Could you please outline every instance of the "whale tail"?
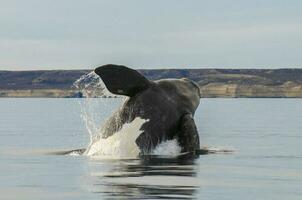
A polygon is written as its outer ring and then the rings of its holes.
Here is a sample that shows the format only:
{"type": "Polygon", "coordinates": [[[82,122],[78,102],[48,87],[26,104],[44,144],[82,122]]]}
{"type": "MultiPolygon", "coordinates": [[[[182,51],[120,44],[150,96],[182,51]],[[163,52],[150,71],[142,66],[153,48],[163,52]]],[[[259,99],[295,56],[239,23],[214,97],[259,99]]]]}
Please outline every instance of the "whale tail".
{"type": "Polygon", "coordinates": [[[82,149],[65,150],[52,151],[45,154],[52,155],[82,155],[84,154],[86,150],[85,148],[80,148],[82,149]]]}
{"type": "Polygon", "coordinates": [[[150,81],[137,71],[121,65],[117,65],[109,64],[108,65],[104,65],[99,67],[94,70],[95,73],[100,76],[106,86],[106,87],[111,93],[119,95],[123,95],[131,97],[135,95],[135,94],[144,90],[148,88],[150,84],[150,81]]]}

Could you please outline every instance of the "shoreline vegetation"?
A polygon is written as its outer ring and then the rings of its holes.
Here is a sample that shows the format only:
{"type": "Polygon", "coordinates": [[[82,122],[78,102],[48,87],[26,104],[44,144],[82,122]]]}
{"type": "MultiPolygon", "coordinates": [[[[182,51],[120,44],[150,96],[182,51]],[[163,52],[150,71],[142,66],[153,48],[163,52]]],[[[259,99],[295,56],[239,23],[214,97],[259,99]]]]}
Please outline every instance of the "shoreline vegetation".
{"type": "MultiPolygon", "coordinates": [[[[302,69],[157,69],[147,70],[137,70],[151,80],[156,80],[166,78],[188,78],[196,81],[199,85],[204,98],[302,98],[302,69]]],[[[6,98],[25,97],[34,98],[38,97],[57,98],[75,98],[82,97],[81,93],[72,87],[74,82],[83,75],[92,71],[90,70],[47,70],[43,71],[0,71],[0,97],[6,98]]]]}

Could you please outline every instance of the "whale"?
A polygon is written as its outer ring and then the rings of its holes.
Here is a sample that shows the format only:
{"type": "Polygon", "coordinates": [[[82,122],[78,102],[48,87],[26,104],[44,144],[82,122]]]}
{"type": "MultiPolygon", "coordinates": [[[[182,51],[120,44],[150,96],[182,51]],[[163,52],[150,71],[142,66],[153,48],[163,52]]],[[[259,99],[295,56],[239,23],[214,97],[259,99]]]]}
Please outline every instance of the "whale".
{"type": "Polygon", "coordinates": [[[201,96],[201,92],[197,83],[187,78],[175,79],[171,79],[149,80],[139,72],[135,70],[122,65],[109,64],[94,68],[94,71],[102,80],[108,91],[116,95],[122,95],[127,97],[125,101],[118,110],[111,115],[104,124],[105,129],[101,135],[102,139],[108,139],[121,130],[126,123],[130,123],[138,118],[147,120],[141,125],[140,129],[141,133],[136,137],[135,142],[141,155],[148,155],[161,143],[168,140],[176,140],[181,149],[181,153],[190,153],[195,154],[200,148],[200,143],[198,131],[194,119],[194,114],[199,105],[201,96]]]}

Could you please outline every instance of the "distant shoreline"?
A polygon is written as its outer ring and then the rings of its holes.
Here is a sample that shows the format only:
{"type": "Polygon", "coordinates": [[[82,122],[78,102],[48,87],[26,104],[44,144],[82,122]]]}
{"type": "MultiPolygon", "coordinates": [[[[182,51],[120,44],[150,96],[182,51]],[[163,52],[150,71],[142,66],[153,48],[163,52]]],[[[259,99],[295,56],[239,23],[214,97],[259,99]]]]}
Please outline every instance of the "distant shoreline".
{"type": "MultiPolygon", "coordinates": [[[[220,85],[208,86],[200,86],[202,93],[202,98],[302,98],[302,85],[297,88],[267,87],[256,85],[258,86],[250,86],[247,88],[240,86],[228,85],[218,84],[220,85]],[[242,87],[239,90],[238,87],[242,87]]],[[[0,98],[61,98],[81,98],[78,90],[68,89],[34,89],[12,90],[4,90],[0,89],[0,98]]],[[[106,96],[102,98],[114,98],[112,97],[106,97],[106,96]]]]}
{"type": "MultiPolygon", "coordinates": [[[[149,79],[152,80],[167,78],[181,78],[185,77],[195,81],[199,84],[203,98],[302,98],[302,69],[293,68],[295,69],[153,69],[138,70],[149,79]]],[[[72,87],[73,83],[81,76],[92,71],[90,70],[41,70],[37,71],[0,71],[0,98],[44,98],[66,98],[81,97],[80,93],[72,87]]]]}

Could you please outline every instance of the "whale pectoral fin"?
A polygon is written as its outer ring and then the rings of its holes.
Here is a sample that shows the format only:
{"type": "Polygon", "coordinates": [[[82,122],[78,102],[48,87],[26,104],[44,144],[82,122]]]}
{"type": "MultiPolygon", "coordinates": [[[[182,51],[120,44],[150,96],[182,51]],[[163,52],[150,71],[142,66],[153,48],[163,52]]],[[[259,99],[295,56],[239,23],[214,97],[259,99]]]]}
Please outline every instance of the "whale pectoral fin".
{"type": "Polygon", "coordinates": [[[46,154],[53,155],[83,155],[86,150],[85,148],[81,148],[81,149],[68,150],[56,151],[50,152],[46,154]]]}
{"type": "Polygon", "coordinates": [[[145,77],[135,70],[126,67],[121,65],[117,65],[109,64],[107,65],[101,66],[95,69],[94,72],[101,77],[101,78],[109,91],[114,94],[129,96],[133,96],[137,93],[142,91],[148,88],[151,82],[147,79],[145,77]]]}
{"type": "Polygon", "coordinates": [[[177,138],[180,145],[182,149],[182,152],[191,152],[195,153],[196,150],[200,149],[200,145],[198,132],[192,114],[186,114],[181,118],[180,122],[178,136],[177,138]]]}

